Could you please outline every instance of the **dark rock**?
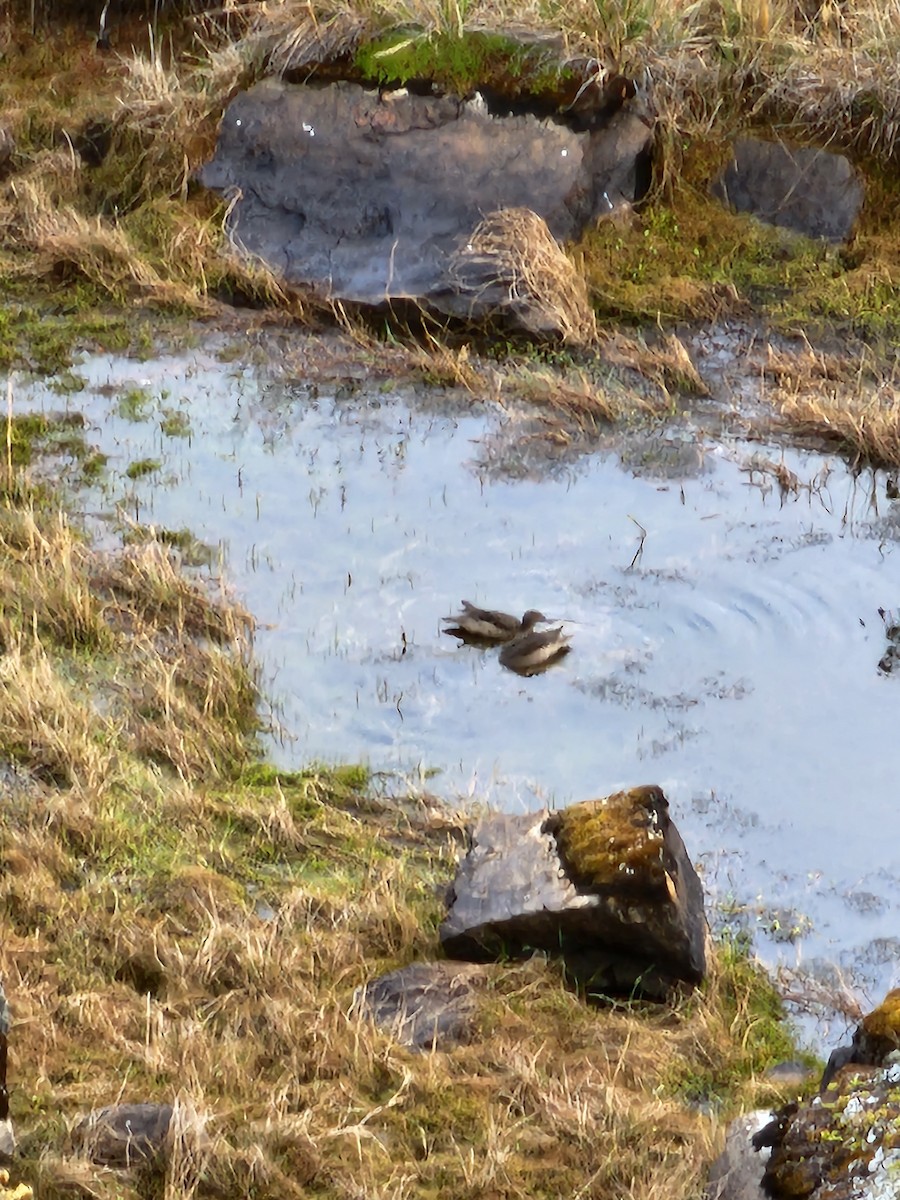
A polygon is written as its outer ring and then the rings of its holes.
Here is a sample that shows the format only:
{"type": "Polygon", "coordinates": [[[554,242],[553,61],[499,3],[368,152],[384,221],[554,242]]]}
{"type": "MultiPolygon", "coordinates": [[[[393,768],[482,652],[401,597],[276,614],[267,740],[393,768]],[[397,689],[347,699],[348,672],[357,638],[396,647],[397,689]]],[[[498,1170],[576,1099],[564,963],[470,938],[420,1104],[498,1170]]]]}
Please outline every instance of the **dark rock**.
{"type": "Polygon", "coordinates": [[[575,979],[590,990],[662,997],[676,982],[699,983],[705,974],[707,933],[701,886],[677,829],[669,818],[667,800],[658,786],[634,789],[551,813],[546,811],[518,816],[495,814],[480,821],[471,834],[471,846],[454,882],[450,909],[440,931],[443,947],[450,957],[481,961],[501,956],[523,956],[537,949],[562,955],[575,979]]]}
{"type": "Polygon", "coordinates": [[[742,137],[735,143],[733,160],[712,186],[713,194],[738,211],[751,213],[766,222],[814,237],[843,242],[850,236],[864,197],[863,184],[849,160],[842,155],[826,151],[742,137]]]}
{"type": "Polygon", "coordinates": [[[0,180],[7,178],[13,171],[16,146],[15,138],[12,133],[6,126],[0,125],[0,180]]]}
{"type": "Polygon", "coordinates": [[[354,1003],[357,1010],[371,1017],[377,1025],[403,1044],[419,1050],[446,1049],[469,1040],[475,1005],[473,988],[483,977],[483,969],[465,964],[449,962],[415,963],[380,977],[357,990],[354,1003]]]}
{"type": "Polygon", "coordinates": [[[112,141],[112,126],[110,122],[105,120],[91,120],[86,122],[81,131],[72,138],[72,144],[85,166],[93,168],[100,166],[109,152],[112,141]]]}
{"type": "Polygon", "coordinates": [[[79,1122],[74,1131],[74,1138],[80,1145],[84,1154],[93,1162],[108,1167],[120,1168],[157,1157],[164,1151],[174,1108],[169,1104],[140,1103],[110,1106],[93,1112],[79,1122]]]}
{"type": "Polygon", "coordinates": [[[755,1149],[753,1138],[769,1121],[772,1114],[766,1110],[758,1110],[736,1119],[729,1126],[723,1151],[711,1168],[706,1193],[707,1200],[768,1200],[761,1181],[770,1151],[766,1148],[755,1149]]]}
{"type": "Polygon", "coordinates": [[[707,1200],[758,1200],[758,1196],[820,1200],[891,1200],[900,1194],[896,1184],[900,1167],[900,989],[890,992],[881,1005],[861,1021],[850,1046],[840,1048],[831,1054],[818,1094],[811,1099],[794,1101],[776,1112],[735,1123],[729,1131],[725,1152],[711,1172],[707,1200]]]}
{"type": "Polygon", "coordinates": [[[730,1127],[724,1152],[711,1171],[706,1200],[747,1200],[808,1198],[812,1200],[892,1200],[900,1194],[900,996],[899,988],[889,993],[881,1005],[861,1021],[850,1046],[836,1049],[829,1059],[818,1094],[809,1100],[789,1103],[777,1112],[741,1118],[730,1127]]]}
{"type": "Polygon", "coordinates": [[[783,1137],[788,1125],[799,1109],[799,1102],[791,1102],[775,1113],[771,1113],[771,1119],[754,1133],[750,1140],[754,1151],[769,1149],[779,1144],[783,1137]]]}
{"type": "Polygon", "coordinates": [[[589,222],[635,200],[641,166],[636,159],[650,147],[651,131],[625,97],[604,128],[583,132],[526,115],[495,119],[480,102],[403,93],[383,96],[348,82],[318,88],[267,80],[235,98],[224,115],[215,156],[197,175],[205,186],[236,195],[229,229],[238,244],[261,258],[288,283],[311,287],[326,298],[373,304],[409,300],[455,315],[484,315],[467,295],[461,300],[448,272],[449,258],[464,246],[486,212],[525,207],[541,217],[557,240],[572,238],[589,222]]]}

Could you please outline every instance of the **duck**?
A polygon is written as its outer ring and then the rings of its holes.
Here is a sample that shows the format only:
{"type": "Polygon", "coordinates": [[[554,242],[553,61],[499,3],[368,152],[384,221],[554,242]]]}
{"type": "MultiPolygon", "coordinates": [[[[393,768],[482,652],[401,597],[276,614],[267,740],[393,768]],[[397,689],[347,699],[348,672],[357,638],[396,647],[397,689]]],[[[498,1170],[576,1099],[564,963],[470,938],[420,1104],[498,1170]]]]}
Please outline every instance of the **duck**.
{"type": "Polygon", "coordinates": [[[536,625],[548,620],[540,611],[532,609],[526,611],[520,620],[513,615],[500,611],[479,608],[466,600],[462,600],[462,612],[442,618],[450,624],[443,631],[461,638],[475,639],[485,642],[509,642],[518,636],[529,633],[536,625]]]}
{"type": "Polygon", "coordinates": [[[521,675],[527,676],[539,673],[569,653],[571,636],[564,633],[561,625],[546,631],[531,630],[522,633],[507,642],[500,651],[499,659],[502,666],[521,675]]]}

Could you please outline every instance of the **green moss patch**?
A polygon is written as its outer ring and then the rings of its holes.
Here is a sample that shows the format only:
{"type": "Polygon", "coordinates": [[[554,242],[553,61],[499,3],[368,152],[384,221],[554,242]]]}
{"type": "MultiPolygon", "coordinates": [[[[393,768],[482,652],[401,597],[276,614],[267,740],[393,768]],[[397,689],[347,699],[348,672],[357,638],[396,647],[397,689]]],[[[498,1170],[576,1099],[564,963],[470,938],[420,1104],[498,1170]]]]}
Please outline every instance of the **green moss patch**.
{"type": "Polygon", "coordinates": [[[461,95],[466,95],[478,87],[486,85],[510,98],[531,94],[539,97],[547,93],[558,93],[562,85],[573,83],[574,73],[560,64],[556,55],[546,49],[515,40],[501,33],[473,31],[434,31],[429,33],[413,29],[399,29],[368,43],[357,51],[354,64],[364,80],[383,84],[402,84],[414,81],[427,81],[461,95]]]}
{"type": "Polygon", "coordinates": [[[602,890],[633,886],[643,889],[665,888],[664,841],[657,817],[658,806],[665,803],[659,788],[641,787],[613,794],[602,799],[575,804],[553,815],[552,825],[561,856],[574,882],[583,887],[602,890]]]}

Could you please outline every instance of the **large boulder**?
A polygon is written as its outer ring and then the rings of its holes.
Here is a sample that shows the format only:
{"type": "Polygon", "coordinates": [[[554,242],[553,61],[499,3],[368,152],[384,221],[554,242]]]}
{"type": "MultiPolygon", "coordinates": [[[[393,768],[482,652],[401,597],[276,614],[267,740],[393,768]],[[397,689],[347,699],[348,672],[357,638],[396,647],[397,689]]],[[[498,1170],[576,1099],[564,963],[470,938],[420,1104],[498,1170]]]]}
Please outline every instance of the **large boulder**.
{"type": "Polygon", "coordinates": [[[266,262],[286,283],[310,287],[324,298],[375,305],[408,300],[450,315],[479,318],[492,314],[496,298],[465,287],[450,267],[486,214],[514,208],[532,210],[559,242],[577,236],[587,223],[631,204],[641,189],[653,125],[632,94],[601,122],[584,129],[527,115],[494,118],[478,94],[471,102],[447,95],[384,94],[348,82],[322,86],[291,85],[268,79],[236,97],[224,113],[215,155],[197,174],[202,184],[234,197],[228,228],[239,246],[266,262]]]}
{"type": "Polygon", "coordinates": [[[842,242],[851,234],[864,197],[864,184],[850,161],[839,153],[752,138],[741,138],[734,143],[732,160],[712,185],[713,194],[739,212],[751,213],[763,221],[813,237],[842,242]]]}
{"type": "Polygon", "coordinates": [[[480,961],[505,956],[521,956],[537,950],[563,955],[573,977],[590,990],[661,997],[676,983],[698,984],[704,977],[708,934],[701,884],[668,812],[668,801],[659,787],[647,785],[550,813],[546,810],[523,815],[492,814],[479,822],[471,832],[469,851],[451,888],[448,916],[440,928],[441,943],[449,957],[480,961]]]}

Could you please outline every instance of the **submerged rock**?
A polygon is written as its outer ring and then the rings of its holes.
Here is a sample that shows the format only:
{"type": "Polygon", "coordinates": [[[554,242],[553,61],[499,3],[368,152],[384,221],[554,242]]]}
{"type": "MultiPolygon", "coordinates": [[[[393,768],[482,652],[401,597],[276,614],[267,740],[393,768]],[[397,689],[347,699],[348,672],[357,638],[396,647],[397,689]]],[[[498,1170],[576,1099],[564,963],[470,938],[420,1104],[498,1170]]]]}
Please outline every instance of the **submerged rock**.
{"type": "MultiPolygon", "coordinates": [[[[197,174],[203,185],[235,195],[228,228],[240,247],[261,258],[288,283],[310,287],[325,298],[373,304],[410,300],[451,315],[480,317],[493,312],[497,299],[459,286],[460,261],[454,278],[449,264],[467,246],[485,214],[516,208],[532,210],[558,241],[574,237],[591,221],[632,203],[641,187],[651,136],[648,119],[627,96],[602,126],[577,131],[560,122],[542,121],[532,116],[492,117],[479,97],[470,103],[451,96],[385,94],[347,82],[321,87],[286,84],[269,79],[234,98],[224,115],[215,155],[197,174]]],[[[503,316],[514,323],[515,308],[503,316]]]]}
{"type": "Polygon", "coordinates": [[[713,194],[738,211],[750,213],[764,221],[812,237],[842,242],[850,236],[863,201],[864,186],[854,167],[845,156],[828,151],[751,138],[741,138],[736,141],[731,162],[712,186],[713,194]]]}
{"type": "Polygon", "coordinates": [[[373,980],[358,990],[354,999],[354,1006],[402,1044],[421,1050],[445,1049],[468,1041],[475,1010],[474,988],[483,978],[483,969],[471,965],[451,962],[414,963],[373,980]]]}
{"type": "Polygon", "coordinates": [[[482,962],[500,956],[522,956],[536,949],[563,955],[572,975],[588,989],[660,997],[675,983],[699,984],[705,973],[707,934],[702,888],[678,832],[668,814],[668,803],[660,788],[648,785],[561,810],[521,815],[494,814],[480,821],[471,832],[470,848],[452,886],[448,914],[439,933],[448,956],[482,962]]]}

